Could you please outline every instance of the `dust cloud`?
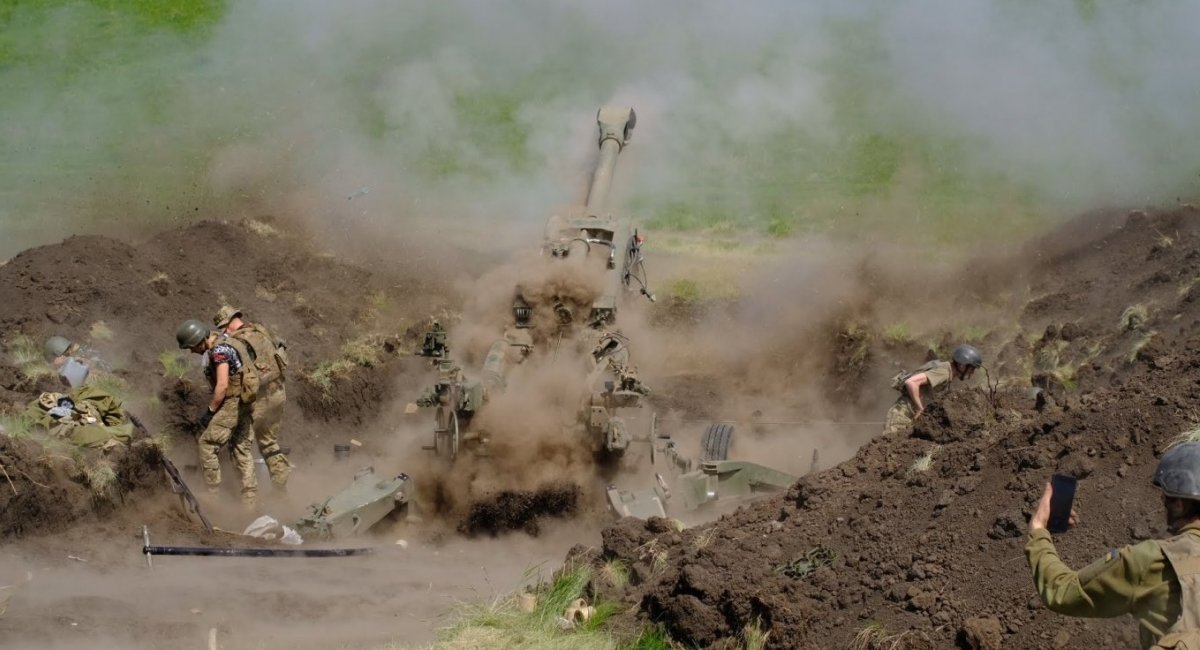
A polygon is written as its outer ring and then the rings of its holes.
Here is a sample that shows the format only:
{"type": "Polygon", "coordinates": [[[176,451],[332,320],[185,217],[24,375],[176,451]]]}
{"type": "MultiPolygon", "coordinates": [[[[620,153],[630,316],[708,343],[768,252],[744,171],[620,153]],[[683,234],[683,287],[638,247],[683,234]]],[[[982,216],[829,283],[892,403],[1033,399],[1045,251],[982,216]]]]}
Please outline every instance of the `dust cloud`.
{"type": "MultiPolygon", "coordinates": [[[[721,221],[757,223],[807,195],[842,187],[848,170],[829,168],[834,153],[924,137],[983,190],[1000,183],[1073,210],[1102,201],[1143,202],[1188,193],[1198,166],[1196,68],[1188,65],[1195,6],[1157,1],[1124,7],[1082,2],[1046,7],[996,2],[907,7],[871,0],[802,4],[770,0],[737,7],[720,2],[524,2],[503,7],[476,0],[328,3],[239,0],[198,9],[198,16],[159,26],[136,19],[106,23],[102,9],[88,3],[16,7],[8,13],[8,61],[1,71],[0,148],[13,163],[0,182],[5,195],[3,255],[74,232],[118,231],[136,225],[262,212],[305,216],[332,244],[345,240],[458,237],[484,248],[519,242],[513,230],[543,220],[547,207],[567,198],[587,164],[595,106],[626,101],[640,110],[636,175],[623,196],[646,215],[663,215],[682,205],[710,203],[721,221]]],[[[840,213],[841,227],[920,225],[920,206],[884,202],[866,214],[840,213]]],[[[932,187],[904,177],[904,162],[892,192],[932,187]]],[[[972,222],[987,235],[1004,223],[972,222]]]]}

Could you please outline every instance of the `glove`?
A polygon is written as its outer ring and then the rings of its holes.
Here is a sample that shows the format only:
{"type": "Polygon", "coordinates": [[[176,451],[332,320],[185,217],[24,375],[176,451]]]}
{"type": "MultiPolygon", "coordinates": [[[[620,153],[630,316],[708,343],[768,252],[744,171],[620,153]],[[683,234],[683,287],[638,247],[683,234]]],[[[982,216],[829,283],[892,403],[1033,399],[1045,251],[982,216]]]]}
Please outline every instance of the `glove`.
{"type": "Polygon", "coordinates": [[[201,429],[206,429],[212,420],[215,414],[210,410],[206,406],[203,412],[198,421],[198,423],[201,429]]]}

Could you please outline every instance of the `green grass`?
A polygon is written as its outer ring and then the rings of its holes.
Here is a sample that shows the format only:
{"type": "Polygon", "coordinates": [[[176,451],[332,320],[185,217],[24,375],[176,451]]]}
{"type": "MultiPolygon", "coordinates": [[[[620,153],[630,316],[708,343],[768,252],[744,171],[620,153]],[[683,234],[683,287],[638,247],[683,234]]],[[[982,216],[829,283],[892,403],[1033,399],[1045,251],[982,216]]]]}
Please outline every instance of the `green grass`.
{"type": "Polygon", "coordinates": [[[914,340],[908,324],[900,322],[887,327],[882,334],[882,338],[885,343],[889,345],[898,345],[910,343],[914,340]]]}
{"type": "Polygon", "coordinates": [[[14,365],[19,369],[24,376],[32,380],[53,376],[56,372],[52,365],[45,360],[43,346],[31,337],[23,334],[13,337],[9,343],[8,348],[9,357],[14,365]]]}
{"type": "Polygon", "coordinates": [[[934,445],[923,454],[914,460],[907,472],[910,475],[921,474],[929,471],[932,466],[933,459],[938,450],[938,446],[934,445]]]}
{"type": "Polygon", "coordinates": [[[107,372],[96,371],[89,376],[88,383],[93,386],[119,399],[124,400],[128,398],[129,394],[129,385],[125,380],[117,376],[107,372]]]}
{"type": "Polygon", "coordinates": [[[1152,330],[1146,332],[1135,341],[1131,348],[1127,358],[1128,362],[1131,363],[1135,362],[1142,349],[1152,341],[1158,335],[1157,331],[1152,330]]]}
{"type": "Polygon", "coordinates": [[[11,438],[18,439],[30,437],[34,432],[36,426],[33,420],[22,414],[0,414],[0,426],[3,430],[4,434],[11,438]]]}
{"type": "MultiPolygon", "coordinates": [[[[536,587],[537,603],[533,612],[522,612],[515,595],[504,596],[484,604],[461,603],[452,614],[453,623],[439,634],[439,638],[430,648],[434,650],[465,650],[475,648],[526,648],[534,650],[617,650],[622,647],[604,628],[607,620],[621,610],[616,603],[591,603],[596,610],[587,622],[573,629],[563,630],[558,623],[568,606],[577,599],[586,597],[585,590],[593,576],[590,567],[584,565],[564,570],[550,582],[536,587]]],[[[636,641],[631,647],[652,648],[667,647],[665,635],[661,638],[664,645],[652,645],[651,638],[636,641]]]]}
{"type": "Polygon", "coordinates": [[[1191,442],[1196,442],[1200,441],[1200,426],[1196,427],[1180,433],[1168,444],[1168,448],[1176,446],[1180,444],[1191,442]]]}
{"type": "Polygon", "coordinates": [[[100,496],[106,494],[111,486],[116,482],[117,476],[113,468],[108,462],[101,460],[90,466],[84,466],[84,470],[86,475],[89,487],[94,495],[100,496]]]}
{"type": "Polygon", "coordinates": [[[631,574],[629,566],[625,561],[618,559],[613,559],[606,562],[599,571],[599,577],[609,584],[609,585],[618,590],[622,589],[629,584],[631,574]]]}
{"type": "Polygon", "coordinates": [[[343,344],[340,349],[341,356],[336,359],[323,361],[311,372],[306,375],[312,383],[320,388],[325,399],[332,399],[332,390],[335,383],[358,367],[375,367],[382,359],[382,348],[377,336],[364,335],[343,344]]]}
{"type": "Polygon", "coordinates": [[[992,331],[988,328],[983,326],[967,325],[957,329],[955,333],[958,341],[962,343],[977,343],[986,337],[992,331]]]}
{"type": "Polygon", "coordinates": [[[188,360],[184,353],[174,350],[164,350],[157,356],[162,370],[162,374],[165,378],[174,379],[182,379],[189,371],[190,367],[188,360]]]}
{"type": "Polygon", "coordinates": [[[1146,305],[1139,303],[1130,306],[1124,309],[1120,317],[1118,325],[1120,331],[1130,331],[1143,329],[1147,322],[1149,317],[1149,311],[1146,305]]]}
{"type": "Polygon", "coordinates": [[[664,629],[658,626],[652,626],[642,631],[640,635],[632,642],[626,645],[621,646],[620,650],[673,650],[677,647],[672,641],[664,629]]]}
{"type": "Polygon", "coordinates": [[[700,284],[696,280],[689,278],[680,278],[669,283],[666,287],[664,291],[665,296],[676,301],[686,303],[693,303],[700,302],[704,296],[700,284]]]}
{"type": "Polygon", "coordinates": [[[110,341],[113,337],[113,332],[109,326],[102,320],[94,322],[90,327],[89,332],[90,338],[95,341],[110,341]]]}

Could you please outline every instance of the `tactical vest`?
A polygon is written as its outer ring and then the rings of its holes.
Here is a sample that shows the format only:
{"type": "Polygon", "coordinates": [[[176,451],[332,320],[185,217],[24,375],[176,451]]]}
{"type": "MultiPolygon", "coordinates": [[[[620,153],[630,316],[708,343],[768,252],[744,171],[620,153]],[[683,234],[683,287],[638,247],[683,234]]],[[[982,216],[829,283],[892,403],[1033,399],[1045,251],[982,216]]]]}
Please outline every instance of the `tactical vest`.
{"type": "Polygon", "coordinates": [[[219,339],[220,342],[230,345],[238,354],[242,362],[242,368],[237,374],[231,373],[229,377],[229,391],[238,395],[240,400],[246,404],[251,404],[257,399],[261,386],[259,371],[255,364],[253,352],[244,341],[230,336],[226,336],[219,339]]]}
{"type": "Polygon", "coordinates": [[[261,384],[265,388],[284,379],[283,371],[287,365],[286,351],[279,346],[275,339],[267,329],[261,325],[253,323],[246,323],[232,334],[230,338],[235,338],[247,345],[250,349],[251,357],[259,375],[261,384]]]}
{"type": "Polygon", "coordinates": [[[905,383],[907,379],[917,374],[925,372],[936,367],[940,362],[936,360],[925,363],[916,369],[909,371],[902,371],[893,376],[891,382],[891,387],[903,394],[906,394],[905,383]]]}
{"type": "Polygon", "coordinates": [[[1180,616],[1152,648],[1163,650],[1167,649],[1180,650],[1200,650],[1200,535],[1189,531],[1161,543],[1161,549],[1174,570],[1180,586],[1180,616]]]}

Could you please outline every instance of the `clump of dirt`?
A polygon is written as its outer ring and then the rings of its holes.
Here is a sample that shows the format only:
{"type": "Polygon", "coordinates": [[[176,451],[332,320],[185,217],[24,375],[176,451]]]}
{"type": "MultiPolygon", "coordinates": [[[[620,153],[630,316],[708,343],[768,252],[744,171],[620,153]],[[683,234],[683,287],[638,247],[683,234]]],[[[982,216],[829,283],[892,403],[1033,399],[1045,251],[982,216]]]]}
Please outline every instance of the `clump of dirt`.
{"type": "Polygon", "coordinates": [[[502,532],[517,530],[536,536],[539,532],[539,520],[548,517],[570,517],[580,509],[581,488],[576,484],[556,483],[533,490],[505,490],[487,498],[477,500],[471,504],[466,515],[458,526],[458,532],[468,536],[475,536],[483,534],[494,536],[502,532]]]}
{"type": "MultiPolygon", "coordinates": [[[[659,622],[679,642],[702,647],[719,645],[757,624],[781,647],[1047,647],[1128,648],[1138,644],[1136,626],[1129,620],[1072,619],[1047,612],[1034,593],[1023,553],[1028,516],[1049,475],[1059,471],[1081,478],[1076,502],[1083,518],[1080,527],[1055,540],[1066,562],[1080,568],[1111,547],[1165,534],[1157,491],[1149,483],[1158,457],[1182,432],[1197,427],[1195,369],[1200,368],[1200,309],[1190,297],[1200,284],[1200,220],[1192,207],[1166,213],[1076,223],[1036,244],[1008,266],[1023,268],[1031,283],[1026,306],[1019,311],[1020,331],[982,343],[999,390],[956,383],[929,405],[910,435],[875,438],[843,464],[802,479],[785,495],[755,502],[706,525],[678,532],[659,521],[622,520],[604,532],[600,550],[574,552],[600,568],[618,561],[629,566],[630,585],[607,593],[633,609],[619,618],[659,622]]],[[[879,349],[876,345],[863,353],[868,361],[879,349]]]]}

